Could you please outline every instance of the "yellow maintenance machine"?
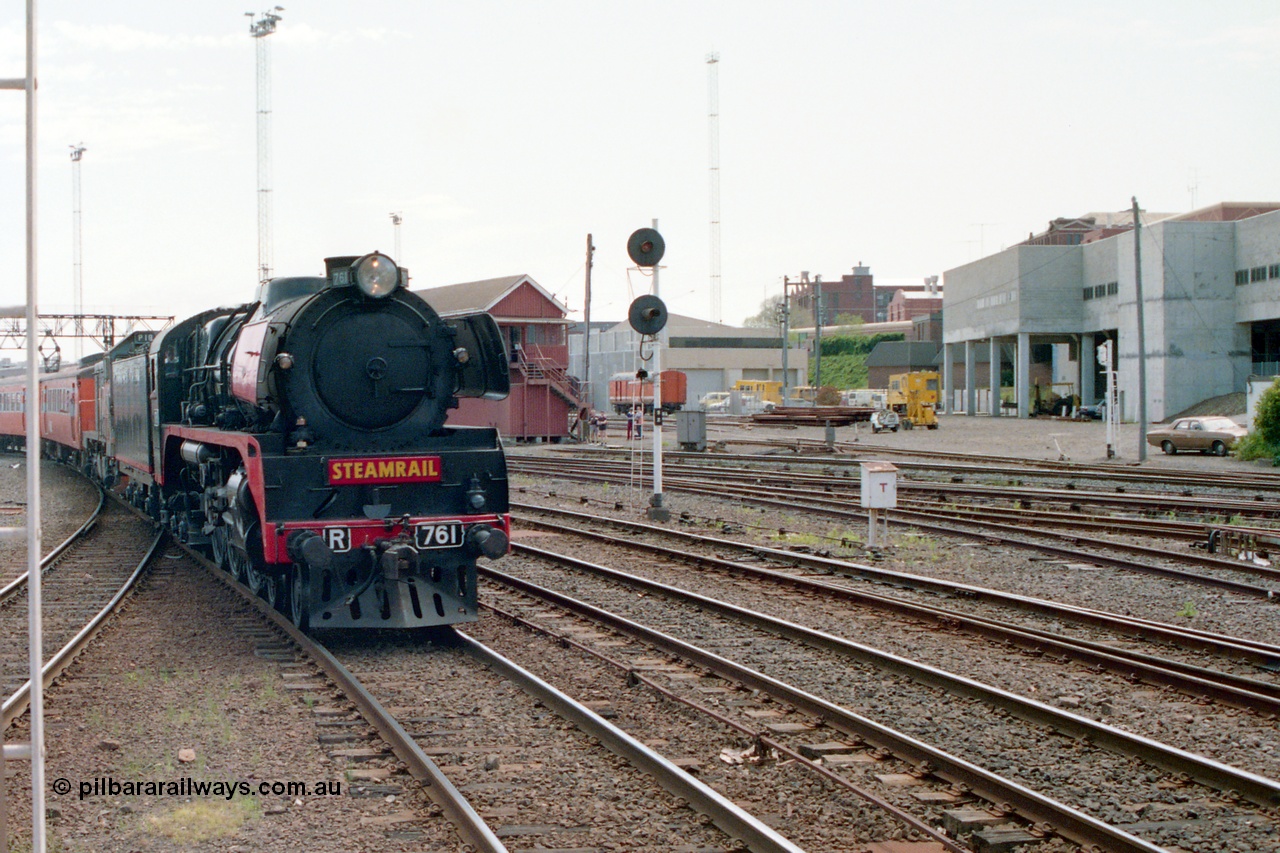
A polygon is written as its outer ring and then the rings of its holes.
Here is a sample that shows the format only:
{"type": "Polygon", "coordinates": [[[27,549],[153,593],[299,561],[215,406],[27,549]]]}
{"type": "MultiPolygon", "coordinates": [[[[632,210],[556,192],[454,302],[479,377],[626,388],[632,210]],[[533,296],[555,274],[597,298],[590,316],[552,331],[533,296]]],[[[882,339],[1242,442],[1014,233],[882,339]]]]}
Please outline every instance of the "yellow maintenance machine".
{"type": "Polygon", "coordinates": [[[777,405],[782,405],[782,383],[778,381],[752,380],[739,380],[734,385],[732,390],[738,391],[745,395],[751,395],[762,403],[771,403],[777,405]]]}
{"type": "Polygon", "coordinates": [[[900,415],[901,424],[904,429],[911,429],[918,426],[933,430],[938,428],[938,420],[935,410],[940,398],[940,377],[936,371],[916,371],[890,376],[888,393],[886,401],[888,407],[900,415]]]}

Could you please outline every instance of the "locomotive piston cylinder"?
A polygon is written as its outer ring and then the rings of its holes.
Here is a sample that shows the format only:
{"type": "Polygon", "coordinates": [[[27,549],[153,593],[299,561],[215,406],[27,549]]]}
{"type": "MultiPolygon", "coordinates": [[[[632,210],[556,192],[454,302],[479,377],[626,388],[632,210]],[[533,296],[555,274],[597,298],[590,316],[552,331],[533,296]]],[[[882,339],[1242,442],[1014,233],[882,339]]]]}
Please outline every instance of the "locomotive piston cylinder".
{"type": "Polygon", "coordinates": [[[192,466],[198,466],[208,462],[216,457],[216,451],[207,445],[197,441],[185,440],[181,444],[179,450],[181,457],[192,466]]]}

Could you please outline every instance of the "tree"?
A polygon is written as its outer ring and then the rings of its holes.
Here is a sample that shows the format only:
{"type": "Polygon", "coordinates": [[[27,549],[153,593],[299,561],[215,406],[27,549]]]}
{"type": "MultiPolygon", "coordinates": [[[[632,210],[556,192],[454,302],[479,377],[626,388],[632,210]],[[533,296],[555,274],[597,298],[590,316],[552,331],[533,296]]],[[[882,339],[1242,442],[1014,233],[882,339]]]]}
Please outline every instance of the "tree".
{"type": "Polygon", "coordinates": [[[779,294],[763,300],[758,313],[745,319],[743,323],[743,327],[756,328],[771,328],[778,325],[780,313],[783,302],[783,296],[779,294]]]}
{"type": "Polygon", "coordinates": [[[1264,442],[1269,445],[1280,445],[1280,378],[1277,378],[1259,397],[1254,423],[1254,427],[1264,442]]]}

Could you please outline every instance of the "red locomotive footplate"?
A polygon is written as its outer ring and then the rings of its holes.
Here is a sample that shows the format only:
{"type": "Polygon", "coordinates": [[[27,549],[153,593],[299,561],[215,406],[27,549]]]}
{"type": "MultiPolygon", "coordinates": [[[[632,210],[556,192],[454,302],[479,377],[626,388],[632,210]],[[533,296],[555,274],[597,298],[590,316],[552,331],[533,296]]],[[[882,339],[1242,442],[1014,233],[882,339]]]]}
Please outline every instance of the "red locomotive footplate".
{"type": "Polygon", "coordinates": [[[441,458],[437,456],[399,456],[395,457],[357,458],[339,458],[327,460],[328,485],[396,484],[401,483],[436,482],[442,480],[442,469],[441,458]]]}

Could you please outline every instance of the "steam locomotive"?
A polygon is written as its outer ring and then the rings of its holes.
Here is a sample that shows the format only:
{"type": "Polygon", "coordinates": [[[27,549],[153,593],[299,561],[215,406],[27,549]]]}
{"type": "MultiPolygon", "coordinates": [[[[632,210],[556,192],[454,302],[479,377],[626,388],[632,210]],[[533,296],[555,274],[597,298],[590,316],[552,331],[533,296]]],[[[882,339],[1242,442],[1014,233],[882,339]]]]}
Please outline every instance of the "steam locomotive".
{"type": "MultiPolygon", "coordinates": [[[[405,286],[406,273],[384,254],[326,258],[326,276],[277,278],[264,282],[254,303],[207,311],[155,332],[136,332],[97,359],[41,379],[39,417],[45,455],[74,464],[165,526],[181,541],[196,547],[303,628],[354,629],[440,625],[477,619],[476,558],[507,554],[510,534],[506,464],[496,429],[446,426],[446,416],[461,395],[501,400],[509,392],[507,361],[501,333],[487,313],[442,316],[405,286]]],[[[10,449],[21,445],[29,412],[20,379],[0,381],[0,440],[10,449]]]]}

